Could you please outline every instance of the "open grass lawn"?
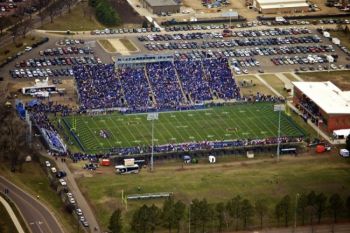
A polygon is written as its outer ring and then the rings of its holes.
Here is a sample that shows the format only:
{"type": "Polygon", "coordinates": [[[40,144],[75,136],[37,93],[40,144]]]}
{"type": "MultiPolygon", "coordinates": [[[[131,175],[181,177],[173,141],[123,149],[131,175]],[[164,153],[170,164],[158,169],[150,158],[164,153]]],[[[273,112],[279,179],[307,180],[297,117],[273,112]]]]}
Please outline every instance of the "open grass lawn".
{"type": "Polygon", "coordinates": [[[97,43],[101,43],[100,44],[106,51],[111,52],[115,52],[117,51],[113,45],[106,39],[102,39],[97,41],[99,42],[97,43]]]}
{"type": "MultiPolygon", "coordinates": [[[[76,226],[76,221],[72,215],[68,214],[65,210],[63,204],[58,195],[50,186],[48,177],[44,172],[38,163],[33,162],[29,163],[25,163],[23,166],[22,172],[18,172],[12,173],[9,169],[10,165],[6,163],[0,163],[0,174],[31,194],[35,196],[39,195],[41,201],[53,211],[60,222],[61,222],[66,226],[76,226]]],[[[71,233],[75,230],[74,227],[65,227],[65,232],[71,233]]]]}
{"type": "Polygon", "coordinates": [[[341,31],[330,31],[331,36],[340,39],[341,43],[341,45],[346,46],[349,50],[350,48],[350,35],[349,31],[348,33],[341,31]]]}
{"type": "Polygon", "coordinates": [[[350,91],[350,71],[333,71],[329,72],[306,72],[298,74],[304,81],[330,81],[332,82],[341,89],[346,91],[350,91]]]}
{"type": "Polygon", "coordinates": [[[289,79],[289,80],[293,82],[294,81],[298,81],[300,80],[296,79],[294,75],[290,73],[283,73],[283,75],[289,79]]]}
{"type": "Polygon", "coordinates": [[[130,52],[134,52],[138,50],[137,49],[131,41],[127,39],[119,39],[119,40],[130,52]]]}
{"type": "Polygon", "coordinates": [[[89,6],[88,5],[88,1],[83,1],[78,3],[75,7],[71,9],[71,13],[69,13],[59,16],[54,19],[54,23],[46,23],[41,29],[48,30],[67,31],[65,30],[78,31],[86,31],[106,28],[98,22],[95,17],[94,13],[92,9],[86,10],[89,6]],[[84,14],[84,11],[89,12],[89,13],[84,14]]]}
{"type": "Polygon", "coordinates": [[[9,215],[7,211],[4,206],[0,202],[0,228],[2,233],[13,233],[17,232],[16,228],[12,221],[12,220],[9,215]]]}
{"type": "Polygon", "coordinates": [[[31,36],[26,36],[26,38],[24,38],[20,37],[16,38],[16,44],[12,43],[8,44],[5,46],[1,45],[0,48],[0,63],[1,63],[7,59],[7,57],[10,57],[16,55],[18,52],[23,51],[24,51],[25,47],[30,46],[34,43],[35,43],[41,40],[43,38],[39,37],[31,36]],[[15,45],[18,45],[20,44],[22,45],[18,47],[15,45]],[[8,51],[7,53],[5,52],[8,51]]]}
{"type": "MultiPolygon", "coordinates": [[[[176,200],[181,200],[188,204],[194,198],[206,198],[209,203],[225,202],[238,194],[249,199],[253,204],[257,198],[265,199],[270,209],[270,219],[274,218],[273,212],[275,203],[286,194],[295,197],[296,193],[308,192],[312,190],[329,195],[336,192],[345,197],[350,194],[350,161],[339,157],[336,151],[325,155],[290,157],[285,157],[277,164],[270,159],[254,160],[244,162],[237,160],[235,156],[217,158],[217,164],[210,164],[205,160],[200,160],[199,164],[185,165],[183,170],[181,161],[169,162],[161,161],[155,164],[155,173],[150,173],[145,169],[136,175],[117,175],[113,173],[113,168],[100,168],[100,172],[95,174],[91,177],[79,178],[78,183],[92,205],[95,212],[103,227],[107,227],[109,217],[114,209],[123,207],[121,200],[122,189],[126,195],[139,193],[160,192],[173,192],[176,200]],[[140,185],[141,191],[137,191],[140,185]]],[[[125,222],[129,223],[134,209],[146,203],[160,205],[164,200],[149,200],[145,201],[128,201],[128,210],[124,218],[125,222]]]]}
{"type": "Polygon", "coordinates": [[[282,96],[287,97],[289,96],[287,92],[284,89],[284,84],[276,75],[272,74],[263,74],[259,76],[262,78],[269,84],[278,92],[282,95],[282,96]]]}
{"type": "MultiPolygon", "coordinates": [[[[278,113],[273,111],[273,104],[269,103],[257,103],[255,104],[240,104],[194,111],[182,111],[159,113],[159,120],[155,121],[155,128],[154,132],[156,145],[161,145],[171,143],[181,143],[195,141],[231,140],[240,139],[252,139],[273,137],[277,137],[278,113]]],[[[147,120],[147,114],[140,114],[122,115],[118,113],[108,115],[92,116],[80,116],[76,117],[76,134],[86,152],[99,152],[108,150],[114,147],[121,147],[144,146],[151,145],[151,122],[147,120]],[[107,131],[108,137],[103,139],[100,135],[101,130],[107,131]]],[[[281,135],[286,136],[302,136],[305,132],[294,124],[291,119],[282,113],[281,124],[281,135]]],[[[69,128],[72,128],[73,120],[73,116],[63,118],[69,128]]]]}
{"type": "Polygon", "coordinates": [[[239,76],[236,76],[235,78],[238,84],[239,84],[244,81],[248,83],[248,85],[246,86],[241,86],[240,84],[240,89],[241,95],[245,96],[256,95],[257,92],[267,95],[274,95],[274,93],[268,88],[258,79],[253,75],[243,75],[239,76]]]}

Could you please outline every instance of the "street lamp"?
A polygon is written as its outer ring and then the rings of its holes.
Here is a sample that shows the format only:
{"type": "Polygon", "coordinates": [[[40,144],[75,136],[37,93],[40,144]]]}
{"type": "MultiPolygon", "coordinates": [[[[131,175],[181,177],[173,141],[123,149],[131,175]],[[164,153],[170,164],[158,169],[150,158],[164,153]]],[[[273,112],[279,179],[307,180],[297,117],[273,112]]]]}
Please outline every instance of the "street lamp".
{"type": "Polygon", "coordinates": [[[277,144],[278,142],[277,147],[277,161],[279,161],[280,151],[280,141],[281,125],[281,111],[284,111],[285,109],[285,105],[283,104],[276,104],[275,106],[274,104],[274,109],[275,113],[277,111],[279,112],[278,123],[278,133],[277,144]]]}
{"type": "Polygon", "coordinates": [[[153,161],[154,151],[154,121],[157,120],[158,120],[159,116],[158,112],[154,112],[156,113],[148,113],[147,118],[148,121],[152,121],[152,138],[151,145],[152,143],[151,154],[151,171],[153,171],[153,163],[154,159],[153,161]]]}
{"type": "Polygon", "coordinates": [[[189,218],[188,229],[188,233],[191,233],[191,208],[192,202],[190,202],[189,207],[189,218]]]}

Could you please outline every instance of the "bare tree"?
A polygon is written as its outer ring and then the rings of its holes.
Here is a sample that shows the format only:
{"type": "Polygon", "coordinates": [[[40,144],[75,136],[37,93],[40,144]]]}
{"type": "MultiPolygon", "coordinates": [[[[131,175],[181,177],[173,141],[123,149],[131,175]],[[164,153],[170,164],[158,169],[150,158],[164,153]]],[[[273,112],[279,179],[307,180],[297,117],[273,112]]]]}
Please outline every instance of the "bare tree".
{"type": "Polygon", "coordinates": [[[5,101],[0,101],[1,106],[0,107],[0,154],[1,158],[6,160],[10,160],[11,166],[11,170],[15,171],[17,166],[24,162],[24,158],[27,152],[26,137],[26,131],[27,125],[21,120],[17,117],[15,112],[13,108],[5,105],[5,101]]]}
{"type": "Polygon", "coordinates": [[[10,17],[1,17],[0,20],[0,37],[3,33],[4,32],[2,31],[8,27],[10,27],[11,23],[12,23],[10,17]]]}
{"type": "Polygon", "coordinates": [[[71,13],[71,7],[73,4],[74,0],[64,0],[64,3],[65,5],[68,9],[68,13],[71,13]]]}
{"type": "Polygon", "coordinates": [[[32,19],[28,19],[22,23],[21,26],[22,37],[25,37],[27,32],[33,27],[33,24],[32,19]]]}

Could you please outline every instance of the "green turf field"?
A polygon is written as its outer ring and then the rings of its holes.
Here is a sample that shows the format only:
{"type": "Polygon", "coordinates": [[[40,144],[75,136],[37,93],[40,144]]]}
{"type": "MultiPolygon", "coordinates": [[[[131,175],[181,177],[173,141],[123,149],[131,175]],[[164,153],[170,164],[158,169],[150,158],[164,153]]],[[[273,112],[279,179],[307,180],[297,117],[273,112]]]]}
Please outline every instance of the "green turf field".
{"type": "MultiPolygon", "coordinates": [[[[273,137],[277,136],[278,122],[278,113],[273,111],[273,104],[269,103],[257,103],[253,104],[242,104],[220,107],[215,107],[204,110],[188,111],[167,112],[159,114],[159,120],[155,121],[155,127],[154,131],[155,139],[155,144],[180,143],[192,141],[204,141],[244,139],[251,139],[273,137]]],[[[76,132],[75,132],[86,152],[101,152],[116,147],[146,146],[151,144],[151,122],[147,120],[147,114],[124,115],[115,113],[107,115],[91,116],[84,115],[76,117],[76,132]],[[100,130],[106,130],[109,136],[105,139],[100,136],[100,130]]],[[[281,136],[300,136],[304,134],[303,130],[296,126],[288,116],[283,113],[281,119],[281,136]]],[[[64,119],[70,129],[73,123],[73,117],[69,116],[64,119]]]]}

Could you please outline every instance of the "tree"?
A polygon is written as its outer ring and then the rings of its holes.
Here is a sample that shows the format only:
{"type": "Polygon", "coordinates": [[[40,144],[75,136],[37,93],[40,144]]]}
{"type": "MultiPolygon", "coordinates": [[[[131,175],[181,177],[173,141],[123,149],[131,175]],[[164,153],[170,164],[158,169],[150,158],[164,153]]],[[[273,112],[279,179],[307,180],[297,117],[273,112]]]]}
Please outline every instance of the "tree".
{"type": "Polygon", "coordinates": [[[155,233],[154,232],[156,228],[159,224],[160,216],[160,211],[158,207],[153,204],[149,209],[148,207],[148,214],[147,225],[149,226],[149,230],[153,233],[155,233]]]}
{"type": "Polygon", "coordinates": [[[289,195],[285,195],[280,202],[281,213],[283,218],[284,218],[284,222],[286,227],[287,227],[289,223],[289,219],[291,211],[291,199],[289,195]]]}
{"type": "Polygon", "coordinates": [[[348,196],[346,202],[347,216],[349,219],[350,217],[350,196],[348,196]]]}
{"type": "Polygon", "coordinates": [[[206,199],[203,199],[203,200],[199,202],[199,207],[200,213],[199,217],[202,229],[202,233],[204,233],[206,229],[207,225],[207,223],[211,220],[213,215],[213,211],[210,205],[208,204],[206,199]]]}
{"type": "Polygon", "coordinates": [[[222,232],[225,222],[225,207],[224,203],[220,202],[221,203],[217,203],[215,208],[216,214],[216,216],[215,214],[217,220],[218,226],[218,232],[222,232]]]}
{"type": "Polygon", "coordinates": [[[193,199],[189,207],[189,209],[190,215],[189,213],[190,219],[189,218],[190,223],[188,224],[190,224],[193,230],[194,233],[198,229],[200,222],[200,201],[197,199],[193,199]]]}
{"type": "Polygon", "coordinates": [[[71,13],[71,7],[73,3],[73,0],[64,0],[64,4],[68,9],[68,13],[71,13]]]}
{"type": "Polygon", "coordinates": [[[164,226],[168,229],[169,233],[171,232],[173,227],[174,227],[174,201],[172,197],[170,198],[169,198],[164,201],[161,215],[162,221],[164,226]]]}
{"type": "Polygon", "coordinates": [[[240,196],[238,195],[232,199],[227,203],[227,207],[226,207],[228,212],[230,216],[235,222],[235,229],[238,230],[238,223],[241,213],[241,204],[242,200],[240,196]]]}
{"type": "Polygon", "coordinates": [[[346,149],[349,150],[350,150],[350,133],[346,138],[346,149]]]}
{"type": "Polygon", "coordinates": [[[109,229],[111,233],[122,233],[122,213],[120,209],[119,208],[113,212],[110,218],[108,229],[109,229]]]}
{"type": "Polygon", "coordinates": [[[177,231],[177,233],[179,233],[180,229],[180,224],[184,216],[185,209],[186,207],[184,203],[180,201],[178,201],[175,203],[174,210],[174,226],[176,227],[177,231]]]}
{"type": "Polygon", "coordinates": [[[268,211],[268,208],[265,200],[261,199],[258,199],[255,203],[255,211],[257,214],[260,220],[260,228],[263,229],[263,221],[264,217],[268,211]]]}
{"type": "Polygon", "coordinates": [[[336,193],[337,194],[333,194],[329,199],[329,209],[333,217],[334,223],[338,222],[337,221],[337,219],[342,210],[344,206],[343,205],[343,201],[340,196],[340,195],[336,193]]]}
{"type": "Polygon", "coordinates": [[[21,168],[21,164],[25,162],[24,161],[25,156],[32,152],[27,146],[26,134],[27,130],[27,125],[21,120],[17,117],[13,109],[5,106],[5,102],[0,101],[0,158],[9,159],[11,163],[11,170],[15,171],[18,164],[21,168]]]}
{"type": "Polygon", "coordinates": [[[322,193],[321,193],[316,196],[316,198],[315,203],[317,216],[318,218],[318,222],[320,225],[321,219],[326,209],[327,197],[322,193]]]}
{"type": "Polygon", "coordinates": [[[136,233],[145,233],[147,229],[148,207],[145,205],[144,205],[134,212],[131,223],[131,230],[136,233]]]}
{"type": "Polygon", "coordinates": [[[148,28],[148,21],[146,20],[144,20],[142,24],[142,28],[148,28]]]}
{"type": "Polygon", "coordinates": [[[309,217],[310,223],[312,226],[313,224],[313,222],[314,216],[316,212],[316,200],[317,196],[315,192],[313,191],[311,191],[307,196],[307,204],[306,211],[309,217]]]}
{"type": "Polygon", "coordinates": [[[275,207],[275,215],[277,222],[278,226],[280,223],[280,222],[282,214],[283,211],[282,206],[280,202],[278,202],[275,207]]]}
{"type": "Polygon", "coordinates": [[[254,210],[253,206],[248,199],[244,199],[241,204],[241,216],[243,223],[243,228],[246,229],[247,225],[251,220],[251,219],[254,214],[254,210]]]}
{"type": "Polygon", "coordinates": [[[0,36],[2,36],[3,32],[3,30],[10,26],[12,22],[10,17],[6,17],[4,16],[0,18],[0,36]]]}
{"type": "Polygon", "coordinates": [[[299,198],[298,200],[297,207],[298,216],[300,216],[302,221],[302,225],[306,224],[305,223],[306,214],[307,200],[308,202],[307,195],[303,193],[302,193],[299,198]]]}

